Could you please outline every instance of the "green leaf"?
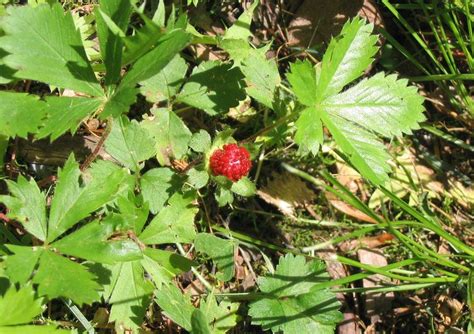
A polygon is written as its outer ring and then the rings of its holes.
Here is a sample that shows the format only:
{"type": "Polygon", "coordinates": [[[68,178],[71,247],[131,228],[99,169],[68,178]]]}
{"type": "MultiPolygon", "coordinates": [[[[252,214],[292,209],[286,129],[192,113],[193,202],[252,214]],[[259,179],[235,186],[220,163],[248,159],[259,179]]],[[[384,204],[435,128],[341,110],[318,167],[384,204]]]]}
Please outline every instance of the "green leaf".
{"type": "Polygon", "coordinates": [[[273,333],[281,332],[286,334],[313,333],[332,334],[338,322],[342,320],[342,314],[338,311],[340,304],[335,294],[328,289],[324,290],[312,289],[317,286],[319,282],[323,282],[329,279],[323,263],[315,260],[307,263],[303,256],[296,256],[288,254],[281,258],[274,274],[259,279],[260,290],[268,295],[251,303],[249,313],[252,318],[252,324],[261,325],[264,330],[271,329],[273,333]]]}
{"type": "Polygon", "coordinates": [[[235,246],[233,241],[222,239],[207,233],[199,233],[196,237],[194,244],[197,251],[209,255],[217,265],[219,272],[216,276],[219,279],[225,282],[230,280],[234,275],[234,260],[235,246]]]}
{"type": "Polygon", "coordinates": [[[200,310],[206,315],[208,323],[211,327],[213,334],[224,334],[233,328],[234,328],[237,322],[237,312],[240,305],[239,303],[233,303],[226,301],[221,301],[218,305],[215,297],[211,293],[205,300],[201,300],[200,306],[200,310]]]}
{"type": "Polygon", "coordinates": [[[192,330],[191,319],[192,315],[195,309],[191,303],[188,296],[184,295],[177,287],[172,284],[164,285],[161,289],[156,292],[156,296],[155,300],[162,310],[165,315],[175,323],[183,328],[188,331],[192,330]]]}
{"type": "Polygon", "coordinates": [[[0,38],[0,46],[10,54],[4,58],[4,62],[11,68],[17,70],[14,75],[18,78],[34,80],[44,82],[58,87],[65,88],[95,96],[103,96],[103,92],[88,61],[79,32],[76,28],[70,12],[64,13],[62,6],[58,3],[51,6],[44,4],[34,8],[27,6],[8,6],[7,11],[8,15],[2,19],[2,27],[6,35],[0,38]]]}
{"type": "Polygon", "coordinates": [[[45,203],[45,196],[40,190],[34,180],[27,181],[23,176],[19,175],[17,182],[6,180],[11,196],[0,196],[0,202],[4,203],[8,210],[8,217],[16,220],[22,223],[22,224],[27,231],[40,240],[46,240],[47,233],[45,203]]]}
{"type": "Polygon", "coordinates": [[[62,253],[68,255],[100,263],[112,264],[118,262],[138,260],[142,258],[142,251],[139,245],[134,241],[128,238],[126,233],[123,232],[122,238],[118,239],[116,235],[118,231],[125,231],[128,226],[128,222],[124,221],[119,215],[111,215],[101,221],[95,221],[87,224],[78,230],[51,244],[62,253]],[[108,240],[114,235],[115,239],[108,240]]]}
{"type": "Polygon", "coordinates": [[[3,317],[0,317],[0,332],[3,333],[1,326],[24,324],[31,322],[34,318],[42,313],[42,299],[35,298],[35,292],[31,286],[27,285],[17,291],[13,286],[6,292],[4,296],[0,296],[0,313],[3,317]]]}
{"type": "Polygon", "coordinates": [[[108,86],[117,83],[120,78],[121,65],[122,61],[123,43],[122,38],[112,31],[108,26],[100,12],[101,12],[107,15],[117,27],[123,31],[127,28],[132,10],[132,8],[129,0],[100,0],[100,6],[95,11],[96,26],[102,58],[104,62],[106,69],[105,84],[108,86]]]}
{"type": "Polygon", "coordinates": [[[150,248],[146,248],[144,252],[144,256],[141,262],[142,265],[146,271],[151,277],[157,287],[160,288],[164,284],[169,284],[176,275],[191,270],[191,266],[196,265],[194,262],[185,257],[179,255],[173,252],[150,248]]]}
{"type": "Polygon", "coordinates": [[[11,282],[19,283],[22,285],[26,283],[31,277],[41,255],[43,251],[43,249],[39,247],[31,247],[12,245],[6,245],[9,251],[13,252],[13,255],[8,255],[5,260],[6,269],[6,273],[9,278],[11,282]]]}
{"type": "Polygon", "coordinates": [[[186,74],[188,67],[182,56],[176,55],[161,71],[144,81],[140,82],[140,93],[146,97],[147,101],[154,103],[160,102],[165,100],[169,100],[177,94],[179,89],[181,86],[186,74]]]}
{"type": "Polygon", "coordinates": [[[192,333],[195,334],[210,334],[212,333],[208,323],[208,321],[205,313],[199,309],[195,309],[192,314],[191,317],[191,321],[192,333]]]}
{"type": "MultiPolygon", "coordinates": [[[[244,60],[240,68],[244,74],[247,84],[247,88],[246,90],[249,95],[268,108],[273,108],[273,102],[277,87],[281,81],[276,62],[272,59],[267,61],[265,54],[262,50],[252,50],[250,56],[244,60]]],[[[267,50],[263,47],[263,51],[267,50]]]]}
{"type": "Polygon", "coordinates": [[[161,165],[169,165],[171,158],[179,159],[187,152],[188,146],[192,133],[180,118],[173,111],[163,108],[152,109],[153,116],[147,117],[141,122],[141,126],[146,129],[150,135],[154,139],[156,152],[158,161],[161,165]]]}
{"type": "Polygon", "coordinates": [[[347,21],[338,37],[332,39],[322,59],[321,72],[319,76],[317,95],[318,102],[341,91],[345,86],[362,75],[363,71],[372,63],[374,56],[378,50],[376,46],[377,36],[372,34],[373,28],[373,24],[366,24],[365,20],[357,17],[347,21]]]}
{"type": "Polygon", "coordinates": [[[135,333],[142,323],[145,313],[150,301],[153,288],[150,282],[145,280],[142,266],[138,260],[131,262],[124,262],[117,265],[112,269],[112,275],[113,289],[109,301],[112,305],[109,322],[115,322],[115,328],[117,332],[123,332],[130,329],[135,333]]]}
{"type": "Polygon", "coordinates": [[[68,131],[73,134],[81,124],[81,122],[98,109],[102,101],[98,99],[75,97],[61,97],[51,96],[46,98],[47,112],[47,117],[37,135],[37,138],[42,138],[51,135],[51,141],[53,141],[68,131]]]}
{"type": "Polygon", "coordinates": [[[208,132],[202,129],[195,133],[194,132],[188,146],[196,152],[203,153],[210,149],[211,143],[211,138],[208,132]]]}
{"type": "Polygon", "coordinates": [[[320,117],[317,111],[314,107],[310,107],[303,111],[298,119],[295,124],[296,128],[296,132],[294,138],[295,142],[299,145],[299,152],[305,154],[309,152],[315,155],[318,153],[319,149],[323,142],[323,129],[320,117]]]}
{"type": "Polygon", "coordinates": [[[209,172],[201,168],[202,169],[194,168],[190,169],[187,173],[188,177],[187,182],[197,189],[200,189],[207,185],[209,181],[209,172]]]}
{"type": "Polygon", "coordinates": [[[130,70],[122,79],[121,86],[133,86],[139,82],[141,82],[150,78],[161,71],[174,57],[177,54],[186,47],[190,40],[190,35],[183,30],[178,29],[168,33],[159,39],[156,46],[150,51],[136,61],[130,70]]]}
{"type": "Polygon", "coordinates": [[[410,134],[412,129],[419,129],[418,123],[425,120],[423,113],[424,109],[423,104],[424,98],[417,93],[417,88],[413,86],[407,86],[408,80],[397,80],[396,75],[390,75],[386,76],[382,71],[371,78],[363,80],[353,87],[340,94],[326,99],[323,103],[324,109],[371,131],[387,137],[400,136],[404,133],[410,134]]]}
{"type": "Polygon", "coordinates": [[[298,99],[301,103],[307,106],[314,106],[317,102],[317,80],[315,68],[313,66],[308,60],[303,61],[298,61],[291,64],[291,72],[287,74],[287,78],[290,83],[292,87],[293,91],[298,99]]]}
{"type": "Polygon", "coordinates": [[[110,116],[117,118],[122,114],[128,113],[130,106],[136,102],[136,98],[138,93],[138,89],[134,87],[119,87],[113,94],[109,96],[104,106],[104,108],[100,116],[101,119],[105,119],[110,116]]]}
{"type": "Polygon", "coordinates": [[[105,143],[106,151],[128,168],[135,171],[139,171],[141,162],[148,159],[154,155],[156,151],[153,145],[153,141],[147,130],[143,129],[137,121],[133,120],[130,122],[125,116],[113,122],[112,129],[105,143]]]}
{"type": "Polygon", "coordinates": [[[64,232],[76,224],[80,220],[85,218],[92,212],[114,199],[119,191],[125,185],[121,183],[126,179],[126,172],[121,169],[116,170],[110,169],[108,174],[102,175],[102,177],[93,177],[86,185],[82,186],[79,182],[81,174],[78,163],[74,161],[74,157],[70,156],[63,169],[58,170],[58,180],[54,196],[51,205],[50,216],[48,228],[48,241],[53,241],[64,232]]]}
{"type": "Polygon", "coordinates": [[[384,147],[383,143],[379,141],[377,137],[370,132],[357,125],[346,120],[336,115],[323,112],[320,115],[324,123],[330,131],[336,142],[361,174],[375,184],[383,184],[387,179],[390,168],[387,162],[390,158],[384,147]]]}
{"type": "Polygon", "coordinates": [[[5,334],[75,334],[75,331],[62,329],[58,329],[56,325],[44,325],[40,326],[34,325],[22,325],[18,326],[8,326],[6,327],[0,326],[0,333],[5,334]]]}
{"type": "Polygon", "coordinates": [[[41,256],[39,262],[39,267],[33,279],[33,283],[39,284],[37,292],[41,295],[46,295],[51,299],[58,297],[63,297],[71,299],[75,303],[80,305],[85,304],[90,304],[99,299],[99,295],[98,291],[102,287],[94,280],[95,276],[88,271],[85,267],[66,258],[47,250],[41,256]]]}
{"type": "Polygon", "coordinates": [[[231,191],[241,196],[248,197],[253,196],[256,192],[256,187],[254,183],[247,177],[243,177],[238,181],[232,184],[231,189],[231,191]]]}
{"type": "Polygon", "coordinates": [[[139,234],[142,230],[148,219],[149,212],[149,208],[148,203],[143,203],[142,197],[136,195],[130,191],[117,199],[116,205],[120,211],[119,219],[123,221],[123,228],[128,231],[132,230],[135,234],[139,234]]]}
{"type": "Polygon", "coordinates": [[[232,68],[231,64],[226,64],[216,61],[206,61],[194,68],[191,75],[177,97],[178,101],[203,110],[210,115],[216,115],[220,113],[227,112],[231,108],[238,106],[239,102],[245,99],[244,83],[241,71],[237,68],[232,68]]]}
{"type": "Polygon", "coordinates": [[[0,91],[0,119],[2,120],[0,123],[0,135],[3,135],[7,137],[13,137],[17,136],[25,138],[27,137],[28,133],[36,133],[38,129],[43,123],[43,121],[46,116],[46,104],[42,102],[35,96],[22,93],[0,91]],[[27,123],[24,119],[28,119],[27,123]]]}
{"type": "Polygon", "coordinates": [[[177,193],[170,198],[168,206],[161,210],[157,216],[152,220],[139,237],[142,242],[146,244],[153,244],[174,243],[179,242],[188,243],[193,241],[196,234],[194,224],[194,219],[198,210],[192,203],[195,199],[194,193],[183,194],[177,193]]]}
{"type": "Polygon", "coordinates": [[[259,0],[255,0],[239,17],[233,24],[225,33],[223,39],[229,39],[246,40],[252,36],[250,29],[251,24],[254,12],[259,3],[259,0]]]}
{"type": "Polygon", "coordinates": [[[219,187],[217,190],[216,194],[215,192],[215,197],[218,203],[219,207],[222,207],[233,202],[234,198],[233,194],[230,190],[223,187],[219,187]]]}
{"type": "Polygon", "coordinates": [[[163,207],[166,202],[171,195],[178,190],[180,183],[179,177],[169,168],[155,168],[148,171],[141,177],[140,182],[143,200],[149,204],[150,211],[154,214],[158,213],[163,207]]]}

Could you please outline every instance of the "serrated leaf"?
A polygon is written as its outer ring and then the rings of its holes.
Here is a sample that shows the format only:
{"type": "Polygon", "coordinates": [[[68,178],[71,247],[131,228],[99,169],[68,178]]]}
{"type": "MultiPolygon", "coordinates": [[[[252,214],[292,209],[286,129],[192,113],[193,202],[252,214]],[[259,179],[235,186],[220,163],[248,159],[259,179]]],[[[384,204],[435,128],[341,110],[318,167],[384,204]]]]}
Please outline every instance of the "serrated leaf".
{"type": "Polygon", "coordinates": [[[191,324],[192,330],[191,330],[193,334],[212,334],[211,329],[209,326],[207,318],[205,313],[199,309],[194,309],[194,310],[191,316],[191,324]]]}
{"type": "Polygon", "coordinates": [[[155,47],[150,51],[141,57],[135,62],[130,70],[123,78],[120,86],[122,87],[133,86],[139,82],[141,82],[150,78],[161,71],[174,57],[177,54],[186,47],[190,40],[190,35],[183,30],[178,29],[168,33],[159,39],[155,47]]]}
{"type": "Polygon", "coordinates": [[[141,263],[145,270],[151,277],[157,287],[160,288],[164,284],[169,284],[176,275],[191,270],[191,266],[196,265],[194,262],[185,257],[179,255],[173,252],[150,248],[146,248],[144,252],[144,256],[141,263]]]}
{"type": "Polygon", "coordinates": [[[136,195],[132,192],[128,192],[122,196],[117,199],[116,204],[120,212],[118,219],[123,221],[122,225],[124,230],[130,231],[131,229],[135,234],[139,234],[142,230],[148,219],[149,211],[148,203],[143,203],[142,198],[136,195]]]}
{"type": "Polygon", "coordinates": [[[46,116],[46,104],[38,99],[38,97],[22,93],[0,91],[0,119],[2,120],[0,123],[0,135],[8,137],[13,137],[17,136],[26,138],[29,133],[36,133],[39,128],[43,123],[44,119],[46,116]],[[27,123],[24,119],[28,119],[27,123]]]}
{"type": "Polygon", "coordinates": [[[245,80],[247,84],[246,90],[249,95],[268,108],[273,108],[273,102],[277,87],[281,81],[276,62],[272,59],[267,60],[265,54],[259,50],[252,50],[248,58],[243,61],[240,67],[245,76],[245,80]]]}
{"type": "Polygon", "coordinates": [[[46,105],[47,117],[37,135],[37,138],[42,138],[51,135],[51,141],[53,141],[68,131],[73,135],[83,120],[97,110],[102,102],[98,99],[75,97],[59,97],[51,96],[46,98],[46,105]]]}
{"type": "Polygon", "coordinates": [[[141,177],[140,182],[143,200],[149,204],[150,211],[154,214],[158,213],[161,210],[168,199],[173,193],[177,191],[181,182],[178,176],[169,168],[155,168],[148,171],[141,177]]]}
{"type": "Polygon", "coordinates": [[[303,61],[299,61],[292,63],[290,68],[291,72],[287,74],[287,78],[290,83],[292,87],[293,91],[298,99],[301,103],[307,106],[314,106],[318,102],[317,97],[317,80],[315,68],[313,66],[308,60],[303,61]]]}
{"type": "Polygon", "coordinates": [[[44,82],[58,87],[65,88],[95,96],[103,96],[103,92],[88,61],[79,32],[76,28],[70,12],[65,13],[61,5],[57,3],[51,6],[46,4],[34,8],[27,6],[9,6],[7,10],[8,15],[3,18],[1,26],[6,35],[0,38],[0,43],[3,49],[10,54],[3,59],[10,68],[17,70],[14,75],[18,78],[34,80],[44,82]]]}
{"type": "Polygon", "coordinates": [[[138,260],[131,262],[124,262],[117,265],[112,269],[112,276],[111,281],[114,282],[112,292],[109,301],[112,305],[109,322],[115,322],[115,328],[117,332],[124,332],[129,329],[135,334],[143,321],[146,309],[149,304],[153,288],[150,282],[145,280],[142,266],[138,260]]]}
{"type": "Polygon", "coordinates": [[[234,260],[235,244],[230,240],[222,239],[207,233],[199,233],[196,237],[194,242],[196,250],[199,252],[204,253],[210,256],[216,264],[220,272],[216,276],[217,278],[225,282],[230,280],[234,275],[234,260]]]}
{"type": "Polygon", "coordinates": [[[411,130],[419,128],[418,123],[424,120],[423,111],[424,111],[423,104],[424,99],[417,92],[416,87],[411,86],[407,86],[407,80],[397,80],[396,75],[390,75],[386,76],[382,71],[371,78],[363,80],[353,87],[333,97],[326,99],[323,103],[324,109],[371,131],[387,137],[399,136],[403,133],[411,134],[411,130]]]}
{"type": "Polygon", "coordinates": [[[229,39],[246,40],[252,35],[250,29],[251,21],[252,23],[253,14],[255,10],[259,3],[259,0],[255,0],[239,17],[233,24],[225,33],[223,39],[229,39]]]}
{"type": "Polygon", "coordinates": [[[121,115],[129,112],[130,106],[136,102],[136,98],[138,93],[138,89],[134,87],[121,87],[115,90],[113,94],[109,96],[105,104],[104,105],[103,110],[100,114],[100,119],[105,119],[110,116],[117,118],[121,115]]]}
{"type": "Polygon", "coordinates": [[[209,150],[209,149],[211,145],[211,138],[208,132],[202,129],[195,133],[194,132],[188,146],[196,152],[204,153],[205,151],[209,150]]]}
{"type": "Polygon", "coordinates": [[[206,316],[208,323],[210,326],[213,334],[224,334],[233,328],[234,328],[237,322],[237,312],[240,305],[239,303],[233,303],[226,301],[221,301],[218,305],[215,297],[211,293],[206,299],[201,301],[200,305],[200,309],[206,316]]]}
{"type": "Polygon", "coordinates": [[[96,26],[98,39],[99,39],[100,50],[106,69],[105,84],[108,85],[114,84],[119,80],[122,60],[123,46],[123,39],[118,35],[108,26],[100,12],[106,14],[117,27],[123,31],[127,28],[132,10],[131,4],[129,0],[121,0],[117,1],[105,0],[100,0],[100,6],[95,11],[96,26]]]}
{"type": "Polygon", "coordinates": [[[314,155],[318,154],[319,149],[323,142],[323,129],[320,117],[315,108],[308,108],[303,111],[298,119],[295,124],[296,128],[296,132],[294,138],[295,142],[299,145],[299,152],[304,154],[308,153],[312,153],[314,155]]]}
{"type": "Polygon", "coordinates": [[[154,140],[158,162],[162,165],[166,165],[170,164],[170,159],[173,158],[179,159],[187,152],[188,144],[192,134],[181,118],[172,111],[164,108],[152,109],[153,116],[147,117],[140,123],[143,128],[147,130],[149,134],[154,140]]]}
{"type": "Polygon", "coordinates": [[[206,170],[195,168],[191,168],[187,173],[188,178],[187,181],[190,184],[195,188],[198,189],[202,188],[208,184],[209,180],[209,174],[206,170]]]}
{"type": "Polygon", "coordinates": [[[195,309],[191,303],[188,296],[184,295],[179,289],[172,284],[164,285],[161,289],[157,291],[156,295],[155,300],[162,310],[164,314],[174,322],[188,331],[192,330],[191,320],[191,316],[195,309]]]}
{"type": "Polygon", "coordinates": [[[58,297],[63,297],[68,298],[80,305],[85,304],[90,304],[99,299],[99,291],[102,287],[94,280],[95,276],[88,271],[85,267],[66,258],[47,250],[40,257],[38,269],[33,279],[33,283],[38,284],[38,294],[47,296],[51,299],[58,297]]]}
{"type": "Polygon", "coordinates": [[[35,317],[41,314],[43,310],[42,307],[41,298],[35,298],[35,292],[30,284],[17,291],[15,287],[10,287],[3,296],[0,296],[0,313],[3,317],[0,317],[0,332],[3,333],[1,326],[24,324],[31,322],[35,317]]]}
{"type": "Polygon", "coordinates": [[[248,197],[253,196],[256,192],[256,187],[254,183],[247,177],[243,177],[238,181],[232,184],[231,189],[231,191],[241,196],[248,197]]]}
{"type": "Polygon", "coordinates": [[[58,173],[58,180],[54,196],[51,205],[50,215],[48,227],[48,241],[53,241],[64,232],[76,224],[77,222],[86,217],[92,212],[114,199],[118,193],[126,176],[126,172],[121,169],[110,169],[108,173],[102,178],[94,177],[84,186],[79,183],[79,179],[81,175],[78,163],[74,161],[74,157],[70,156],[63,169],[60,169],[58,173]]]}
{"type": "Polygon", "coordinates": [[[319,76],[317,93],[318,101],[322,101],[326,97],[331,96],[339,92],[348,84],[362,75],[363,71],[371,64],[378,49],[375,45],[378,37],[372,34],[373,28],[373,24],[366,24],[365,20],[357,17],[345,23],[338,37],[332,39],[322,59],[321,72],[319,76]]]}
{"type": "Polygon", "coordinates": [[[243,76],[241,72],[238,68],[232,68],[231,65],[216,61],[207,61],[198,65],[193,71],[191,75],[183,87],[176,99],[181,102],[197,108],[203,110],[210,115],[216,115],[220,113],[227,112],[230,108],[238,106],[239,102],[245,98],[243,76]]]}
{"type": "Polygon", "coordinates": [[[34,270],[43,251],[42,247],[30,247],[14,245],[6,245],[9,251],[13,252],[13,255],[8,255],[5,260],[6,269],[5,271],[11,282],[19,283],[22,285],[26,283],[32,275],[34,270]]]}
{"type": "Polygon", "coordinates": [[[338,322],[342,320],[342,314],[338,311],[340,304],[334,293],[329,290],[313,290],[319,283],[329,279],[322,262],[315,260],[307,263],[303,256],[295,256],[288,254],[281,258],[274,274],[259,279],[261,291],[268,295],[250,304],[249,314],[252,318],[252,323],[260,325],[266,330],[271,329],[273,333],[281,332],[286,334],[313,333],[323,333],[332,334],[338,322]]]}
{"type": "Polygon", "coordinates": [[[130,122],[125,116],[113,122],[110,134],[105,142],[106,151],[128,168],[135,171],[139,171],[141,162],[148,159],[154,155],[156,151],[153,145],[153,141],[147,130],[141,127],[137,121],[133,120],[130,122]]]}
{"type": "Polygon", "coordinates": [[[138,260],[142,258],[142,251],[139,245],[133,240],[129,239],[125,232],[123,232],[122,239],[117,236],[111,240],[110,239],[117,231],[125,231],[128,226],[128,222],[124,221],[121,216],[115,215],[111,215],[101,221],[95,221],[87,224],[76,231],[53,243],[52,246],[64,254],[100,263],[112,264],[118,262],[138,260]]]}
{"type": "Polygon", "coordinates": [[[388,178],[387,174],[390,170],[387,162],[390,158],[383,144],[375,135],[359,126],[344,119],[336,115],[323,112],[320,115],[324,123],[330,131],[336,142],[361,174],[375,184],[382,184],[388,178]]]}
{"type": "Polygon", "coordinates": [[[194,201],[195,197],[194,193],[183,194],[177,193],[170,198],[168,206],[162,209],[154,219],[150,223],[141,234],[139,238],[144,244],[153,244],[174,243],[179,242],[188,243],[194,240],[196,233],[194,225],[194,219],[198,209],[191,203],[194,201]]]}
{"type": "Polygon", "coordinates": [[[180,55],[176,55],[161,71],[144,81],[140,82],[140,93],[145,96],[147,100],[153,103],[169,100],[177,94],[179,89],[181,86],[186,74],[188,67],[185,61],[180,55]]]}
{"type": "Polygon", "coordinates": [[[22,175],[19,175],[17,182],[6,180],[11,196],[0,196],[0,202],[4,203],[8,210],[8,217],[16,220],[22,223],[22,224],[27,231],[40,240],[46,240],[47,234],[45,203],[45,196],[40,190],[34,180],[27,181],[22,175]]]}
{"type": "Polygon", "coordinates": [[[215,197],[218,203],[219,207],[222,207],[233,202],[234,198],[232,191],[223,187],[219,187],[216,193],[215,192],[215,197]]]}

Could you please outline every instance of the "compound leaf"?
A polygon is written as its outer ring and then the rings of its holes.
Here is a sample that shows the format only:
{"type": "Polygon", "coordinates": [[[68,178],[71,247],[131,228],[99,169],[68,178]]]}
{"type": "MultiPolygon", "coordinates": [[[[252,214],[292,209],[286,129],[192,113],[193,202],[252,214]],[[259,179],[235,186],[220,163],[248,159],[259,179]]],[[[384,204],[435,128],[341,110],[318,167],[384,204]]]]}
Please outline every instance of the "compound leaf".
{"type": "Polygon", "coordinates": [[[83,266],[48,250],[41,255],[39,262],[39,267],[33,279],[33,283],[39,284],[37,292],[41,295],[47,295],[50,299],[58,297],[63,297],[68,298],[80,305],[85,304],[90,304],[99,299],[99,291],[101,287],[95,280],[96,277],[92,274],[83,266]]]}
{"type": "Polygon", "coordinates": [[[347,21],[338,37],[332,39],[322,59],[321,71],[318,82],[317,98],[320,101],[341,91],[344,86],[361,76],[363,72],[372,62],[374,56],[378,49],[376,46],[377,36],[372,34],[373,28],[373,24],[366,24],[365,20],[357,17],[347,21]]]}
{"type": "Polygon", "coordinates": [[[73,134],[77,129],[82,121],[98,109],[102,102],[98,99],[75,97],[61,97],[51,96],[46,98],[46,105],[47,117],[37,134],[37,138],[42,138],[51,135],[51,141],[53,141],[63,134],[69,131],[73,134]]]}
{"type": "Polygon", "coordinates": [[[131,329],[134,333],[139,328],[145,315],[145,312],[151,298],[151,293],[153,290],[152,284],[144,279],[144,272],[139,260],[131,262],[125,262],[118,264],[112,268],[112,276],[111,280],[114,284],[109,301],[112,305],[109,322],[115,322],[115,328],[117,332],[124,332],[131,329]]]}
{"type": "Polygon", "coordinates": [[[29,133],[36,133],[38,129],[43,123],[44,119],[46,116],[46,104],[38,99],[38,97],[24,93],[8,92],[0,91],[0,102],[0,135],[8,137],[13,137],[17,136],[26,138],[29,133]]]}
{"type": "Polygon", "coordinates": [[[60,169],[58,173],[58,180],[54,196],[51,205],[50,216],[48,228],[48,241],[52,241],[89,214],[115,198],[125,179],[127,174],[123,169],[109,169],[107,174],[100,177],[93,177],[86,185],[82,185],[78,182],[81,175],[79,167],[73,156],[70,156],[63,169],[60,169]]]}
{"type": "Polygon", "coordinates": [[[19,175],[17,182],[6,180],[11,196],[0,196],[0,202],[4,203],[8,210],[8,217],[16,220],[22,223],[25,229],[34,236],[42,241],[46,240],[47,234],[47,228],[45,204],[45,196],[40,190],[34,180],[27,181],[22,175],[19,175]]]}
{"type": "Polygon", "coordinates": [[[419,128],[418,123],[424,120],[423,111],[423,97],[418,94],[415,86],[407,86],[407,80],[397,80],[396,75],[390,75],[386,76],[382,71],[371,78],[363,80],[353,87],[333,97],[326,99],[323,103],[323,108],[328,111],[369,130],[389,138],[407,133],[410,134],[412,129],[419,128]]]}
{"type": "Polygon", "coordinates": [[[3,333],[3,330],[1,326],[24,324],[31,322],[35,317],[41,314],[43,310],[42,307],[41,298],[35,298],[35,292],[30,284],[17,291],[14,286],[10,287],[3,296],[0,296],[0,314],[3,314],[0,318],[0,332],[3,333]]]}
{"type": "Polygon", "coordinates": [[[309,152],[316,155],[319,149],[323,142],[323,129],[320,117],[317,111],[314,107],[310,107],[303,111],[298,119],[295,124],[296,128],[296,132],[294,138],[295,142],[299,145],[299,152],[304,154],[309,152]]]}
{"type": "Polygon", "coordinates": [[[65,88],[95,96],[103,96],[103,91],[97,80],[88,60],[83,46],[80,34],[76,28],[70,11],[65,14],[61,4],[57,3],[51,6],[47,4],[43,4],[34,8],[30,6],[8,6],[7,11],[8,15],[3,18],[1,27],[6,34],[0,38],[0,43],[3,49],[10,54],[3,58],[5,64],[16,70],[14,77],[44,82],[58,87],[65,88]]]}

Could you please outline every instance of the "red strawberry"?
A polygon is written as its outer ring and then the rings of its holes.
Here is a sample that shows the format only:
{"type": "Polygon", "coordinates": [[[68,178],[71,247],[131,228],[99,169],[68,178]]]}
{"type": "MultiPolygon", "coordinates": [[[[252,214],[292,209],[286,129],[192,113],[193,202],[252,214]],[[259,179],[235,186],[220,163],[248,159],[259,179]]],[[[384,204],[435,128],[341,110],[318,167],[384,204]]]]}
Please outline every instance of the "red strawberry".
{"type": "Polygon", "coordinates": [[[246,148],[239,146],[236,144],[225,144],[222,149],[216,149],[212,154],[210,158],[210,166],[211,170],[214,175],[221,175],[226,177],[232,181],[235,182],[247,175],[251,168],[252,162],[251,164],[250,155],[246,148]]]}

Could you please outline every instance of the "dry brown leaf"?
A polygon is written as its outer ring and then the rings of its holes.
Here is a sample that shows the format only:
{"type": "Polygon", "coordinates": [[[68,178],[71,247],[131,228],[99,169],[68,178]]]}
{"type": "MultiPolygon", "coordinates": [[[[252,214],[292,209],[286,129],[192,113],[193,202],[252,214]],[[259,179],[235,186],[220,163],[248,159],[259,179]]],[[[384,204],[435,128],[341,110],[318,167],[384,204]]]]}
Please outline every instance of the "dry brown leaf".
{"type": "Polygon", "coordinates": [[[330,204],[339,211],[351,217],[361,221],[377,224],[377,221],[371,217],[343,201],[336,198],[330,193],[325,193],[326,196],[330,204]]]}
{"type": "Polygon", "coordinates": [[[288,173],[282,173],[280,174],[275,172],[265,186],[264,186],[256,192],[264,201],[277,207],[283,214],[295,218],[295,209],[298,207],[304,207],[305,203],[311,202],[315,196],[314,192],[308,187],[306,183],[296,176],[288,173]]]}
{"type": "MultiPolygon", "coordinates": [[[[386,293],[374,292],[368,292],[364,293],[365,304],[365,308],[368,318],[370,318],[372,325],[380,320],[380,314],[391,309],[391,304],[395,294],[391,292],[386,293]]],[[[357,253],[360,263],[367,264],[376,267],[382,267],[388,264],[384,255],[381,251],[364,249],[359,249],[357,253]]],[[[363,280],[363,287],[368,288],[382,285],[385,282],[390,281],[386,277],[378,274],[369,277],[363,280]]]]}
{"type": "Polygon", "coordinates": [[[359,248],[367,248],[371,249],[379,247],[391,242],[395,238],[392,234],[384,232],[376,236],[365,237],[347,241],[340,244],[339,246],[340,250],[346,253],[359,248]]]}
{"type": "Polygon", "coordinates": [[[360,15],[376,26],[383,26],[383,22],[381,14],[377,7],[372,0],[321,0],[317,1],[311,0],[306,0],[295,13],[294,18],[290,23],[288,29],[288,43],[293,46],[298,46],[304,48],[330,41],[331,36],[335,36],[339,33],[347,19],[360,15]]]}
{"type": "Polygon", "coordinates": [[[454,326],[461,316],[462,315],[462,311],[464,304],[459,301],[444,294],[443,294],[438,297],[437,302],[437,311],[441,318],[443,325],[448,326],[454,326]]]}

